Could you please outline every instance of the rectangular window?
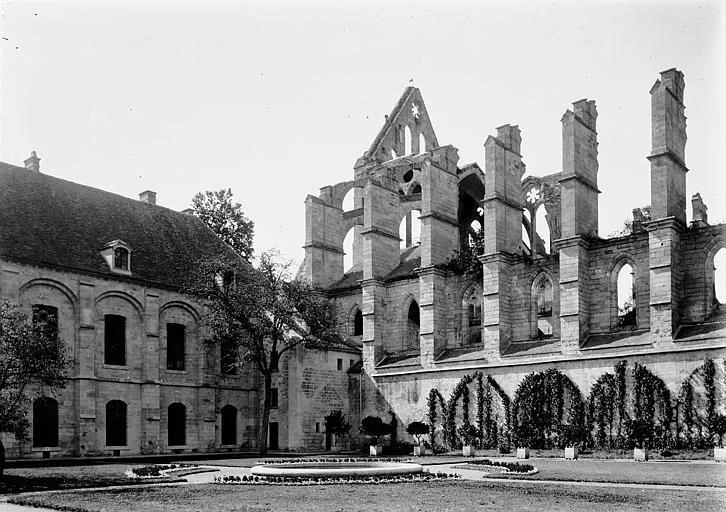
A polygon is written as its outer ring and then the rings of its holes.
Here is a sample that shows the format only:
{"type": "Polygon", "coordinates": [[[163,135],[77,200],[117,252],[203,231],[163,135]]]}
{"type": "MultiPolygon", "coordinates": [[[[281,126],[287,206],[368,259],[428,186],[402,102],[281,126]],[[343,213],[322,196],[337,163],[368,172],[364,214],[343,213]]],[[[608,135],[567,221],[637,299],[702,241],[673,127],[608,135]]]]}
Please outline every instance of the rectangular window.
{"type": "Polygon", "coordinates": [[[125,344],[126,318],[118,315],[105,315],[104,320],[104,336],[105,340],[104,347],[104,363],[110,365],[117,365],[122,366],[126,364],[125,353],[125,344]]]}
{"type": "Polygon", "coordinates": [[[270,407],[273,408],[278,408],[278,404],[279,396],[278,388],[271,388],[270,391],[270,407]]]}
{"type": "Polygon", "coordinates": [[[349,366],[352,367],[355,363],[356,362],[352,359],[350,359],[349,362],[349,366]]]}
{"type": "Polygon", "coordinates": [[[185,326],[180,324],[172,323],[167,323],[167,369],[174,370],[184,370],[185,366],[185,326]]]}
{"type": "Polygon", "coordinates": [[[32,322],[34,326],[38,327],[46,338],[52,340],[56,340],[58,337],[58,309],[55,307],[41,304],[37,304],[32,306],[32,322]]]}
{"type": "Polygon", "coordinates": [[[339,358],[338,360],[337,358],[337,369],[338,371],[342,371],[343,367],[343,360],[339,358]]]}
{"type": "Polygon", "coordinates": [[[320,433],[320,423],[318,422],[316,422],[315,427],[315,431],[316,433],[320,433]]]}

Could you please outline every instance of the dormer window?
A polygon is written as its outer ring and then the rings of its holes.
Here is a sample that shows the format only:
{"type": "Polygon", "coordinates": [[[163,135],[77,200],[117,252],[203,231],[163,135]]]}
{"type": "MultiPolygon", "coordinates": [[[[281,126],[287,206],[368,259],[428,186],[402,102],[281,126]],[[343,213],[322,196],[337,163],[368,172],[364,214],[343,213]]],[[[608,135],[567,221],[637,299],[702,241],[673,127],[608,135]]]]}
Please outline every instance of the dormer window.
{"type": "Polygon", "coordinates": [[[118,247],[114,249],[114,268],[129,271],[129,250],[123,247],[118,247]]]}
{"type": "Polygon", "coordinates": [[[121,240],[114,240],[110,242],[100,251],[109,268],[113,272],[127,275],[131,275],[131,247],[125,242],[121,240]]]}

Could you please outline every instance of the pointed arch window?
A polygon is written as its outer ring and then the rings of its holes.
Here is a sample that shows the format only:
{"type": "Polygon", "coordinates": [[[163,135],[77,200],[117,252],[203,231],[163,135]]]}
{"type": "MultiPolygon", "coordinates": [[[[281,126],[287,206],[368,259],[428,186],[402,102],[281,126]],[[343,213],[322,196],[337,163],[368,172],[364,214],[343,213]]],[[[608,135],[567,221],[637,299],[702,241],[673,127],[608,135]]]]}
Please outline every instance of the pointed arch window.
{"type": "Polygon", "coordinates": [[[362,311],[357,307],[353,316],[353,336],[363,336],[363,318],[362,311]]]}
{"type": "Polygon", "coordinates": [[[551,278],[547,274],[541,273],[534,281],[532,285],[532,319],[531,323],[532,329],[531,337],[534,339],[548,339],[553,337],[554,330],[553,311],[553,286],[551,278]]]}
{"type": "Polygon", "coordinates": [[[411,350],[418,349],[419,345],[420,321],[420,312],[418,303],[414,300],[412,300],[409,305],[406,318],[406,333],[405,348],[411,350]]]}
{"type": "Polygon", "coordinates": [[[623,328],[628,327],[635,327],[637,323],[635,298],[634,277],[635,273],[633,265],[628,262],[624,262],[617,271],[616,278],[616,289],[617,327],[623,328]]]}

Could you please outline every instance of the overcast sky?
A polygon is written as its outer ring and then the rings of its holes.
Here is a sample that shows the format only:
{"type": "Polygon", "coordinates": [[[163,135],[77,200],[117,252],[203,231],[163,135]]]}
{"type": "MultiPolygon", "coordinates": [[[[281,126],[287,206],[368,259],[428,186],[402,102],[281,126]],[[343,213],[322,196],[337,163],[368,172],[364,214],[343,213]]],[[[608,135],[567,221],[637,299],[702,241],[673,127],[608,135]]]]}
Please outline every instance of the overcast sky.
{"type": "Polygon", "coordinates": [[[459,147],[461,164],[484,160],[483,142],[503,123],[518,124],[522,131],[522,151],[529,174],[548,174],[561,169],[561,116],[572,102],[586,97],[598,101],[600,228],[602,237],[621,227],[633,207],[649,204],[650,98],[648,92],[660,71],[677,66],[686,78],[688,216],[690,220],[690,195],[700,190],[713,221],[726,221],[724,164],[720,154],[724,138],[724,16],[722,2],[558,3],[382,3],[364,2],[225,3],[157,2],[32,3],[1,0],[0,80],[0,160],[21,165],[32,149],[39,153],[43,172],[134,198],[148,188],[158,192],[158,204],[177,210],[186,209],[197,191],[230,187],[248,216],[256,222],[256,248],[277,248],[298,262],[303,258],[305,196],[325,185],[351,179],[353,162],[366,150],[410,79],[420,88],[440,143],[459,147]]]}

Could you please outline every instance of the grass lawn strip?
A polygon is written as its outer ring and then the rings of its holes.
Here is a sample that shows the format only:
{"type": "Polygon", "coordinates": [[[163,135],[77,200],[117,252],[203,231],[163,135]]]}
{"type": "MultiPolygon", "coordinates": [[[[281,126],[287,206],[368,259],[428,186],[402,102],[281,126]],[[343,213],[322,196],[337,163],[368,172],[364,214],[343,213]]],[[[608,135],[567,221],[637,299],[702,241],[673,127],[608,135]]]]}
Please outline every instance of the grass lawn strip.
{"type": "Polygon", "coordinates": [[[495,474],[501,474],[511,476],[528,476],[536,474],[539,472],[538,468],[534,467],[530,470],[522,472],[516,471],[512,471],[508,468],[500,465],[488,464],[475,464],[468,463],[450,466],[453,469],[469,470],[482,472],[488,475],[495,474]],[[492,473],[493,470],[497,473],[492,473]]]}
{"type": "Polygon", "coordinates": [[[682,512],[722,512],[726,503],[726,493],[719,491],[705,493],[697,490],[654,490],[558,485],[531,482],[519,483],[504,481],[469,481],[457,480],[386,485],[382,484],[373,493],[370,486],[345,486],[323,485],[306,487],[193,485],[115,489],[86,492],[68,492],[13,498],[12,503],[77,512],[164,512],[187,510],[203,510],[207,512],[225,512],[242,510],[292,512],[300,511],[302,503],[306,512],[352,511],[381,512],[399,511],[410,512],[425,510],[429,512],[441,512],[451,510],[476,510],[480,512],[498,512],[504,509],[522,512],[580,512],[587,509],[626,512],[662,512],[667,509],[682,512]]]}

